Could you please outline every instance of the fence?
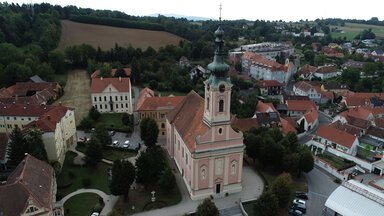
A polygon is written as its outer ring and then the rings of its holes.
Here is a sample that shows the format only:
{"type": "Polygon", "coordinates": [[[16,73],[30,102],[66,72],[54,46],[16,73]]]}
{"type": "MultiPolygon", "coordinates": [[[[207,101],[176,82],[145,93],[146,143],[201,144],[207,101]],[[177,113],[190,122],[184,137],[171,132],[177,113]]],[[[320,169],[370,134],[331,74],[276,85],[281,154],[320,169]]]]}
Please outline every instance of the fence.
{"type": "Polygon", "coordinates": [[[334,167],[327,162],[314,155],[313,154],[315,164],[320,168],[326,171],[331,174],[337,178],[343,181],[344,175],[341,173],[334,167]]]}

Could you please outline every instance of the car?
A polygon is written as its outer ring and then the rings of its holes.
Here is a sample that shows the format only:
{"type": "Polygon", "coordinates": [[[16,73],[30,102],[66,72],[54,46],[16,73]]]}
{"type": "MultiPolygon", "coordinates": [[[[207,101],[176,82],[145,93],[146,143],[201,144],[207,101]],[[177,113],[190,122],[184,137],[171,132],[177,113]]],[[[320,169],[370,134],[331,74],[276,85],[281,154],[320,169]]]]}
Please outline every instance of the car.
{"type": "Polygon", "coordinates": [[[297,210],[302,211],[300,212],[306,213],[306,206],[300,203],[296,204],[293,204],[291,208],[297,210]]]}
{"type": "Polygon", "coordinates": [[[140,150],[141,146],[141,142],[140,144],[139,142],[135,149],[136,150],[140,150]]]}
{"type": "Polygon", "coordinates": [[[99,212],[94,212],[90,215],[93,216],[99,216],[99,212]]]}
{"type": "Polygon", "coordinates": [[[117,140],[113,141],[112,145],[114,146],[118,146],[120,144],[119,141],[115,141],[117,140]]]}
{"type": "Polygon", "coordinates": [[[84,136],[84,137],[79,138],[79,142],[85,142],[89,139],[88,138],[84,136]]]}
{"type": "Polygon", "coordinates": [[[301,216],[304,214],[299,210],[291,208],[289,211],[289,216],[301,216]]]}
{"type": "Polygon", "coordinates": [[[296,192],[295,196],[297,197],[295,198],[305,199],[303,200],[308,200],[308,196],[307,193],[301,192],[296,192]]]}
{"type": "Polygon", "coordinates": [[[114,136],[116,132],[114,131],[110,131],[110,136],[114,136]]]}
{"type": "Polygon", "coordinates": [[[295,204],[301,204],[305,205],[306,203],[306,201],[299,199],[294,199],[293,202],[295,204]]]}
{"type": "Polygon", "coordinates": [[[123,145],[124,148],[128,148],[130,144],[130,141],[128,140],[126,140],[123,145]]]}

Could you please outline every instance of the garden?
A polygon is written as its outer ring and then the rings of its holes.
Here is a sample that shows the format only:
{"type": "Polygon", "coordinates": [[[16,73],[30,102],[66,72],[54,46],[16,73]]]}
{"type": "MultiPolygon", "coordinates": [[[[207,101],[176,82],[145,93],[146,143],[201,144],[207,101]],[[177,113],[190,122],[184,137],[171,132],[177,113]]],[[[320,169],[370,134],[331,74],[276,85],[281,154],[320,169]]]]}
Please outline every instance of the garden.
{"type": "Polygon", "coordinates": [[[353,161],[350,161],[346,159],[340,159],[336,157],[328,155],[329,154],[317,154],[316,156],[323,160],[327,162],[332,166],[339,170],[342,170],[353,166],[356,165],[353,161]]]}
{"type": "Polygon", "coordinates": [[[66,216],[78,216],[91,215],[93,211],[94,212],[101,212],[104,206],[104,203],[101,197],[100,198],[97,194],[89,193],[83,193],[72,197],[65,202],[64,207],[64,211],[66,216]]]}

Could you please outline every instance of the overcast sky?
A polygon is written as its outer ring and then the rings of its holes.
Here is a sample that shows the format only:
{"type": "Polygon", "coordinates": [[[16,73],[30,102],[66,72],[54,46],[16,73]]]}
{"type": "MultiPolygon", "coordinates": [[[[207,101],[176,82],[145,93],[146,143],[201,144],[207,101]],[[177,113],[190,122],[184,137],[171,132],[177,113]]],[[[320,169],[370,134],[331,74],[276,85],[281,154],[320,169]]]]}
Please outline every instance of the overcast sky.
{"type": "MultiPolygon", "coordinates": [[[[301,19],[313,20],[317,18],[340,18],[363,19],[369,19],[372,17],[378,17],[380,21],[384,19],[384,0],[281,0],[200,0],[47,0],[43,1],[37,0],[32,0],[33,3],[47,2],[54,5],[58,4],[62,6],[75,5],[79,7],[97,9],[119,10],[131,15],[136,15],[140,16],[154,14],[178,14],[188,16],[197,16],[217,19],[219,16],[219,4],[222,3],[222,17],[229,20],[240,19],[257,20],[255,19],[272,20],[297,21],[301,19]]],[[[21,3],[31,3],[31,0],[12,0],[7,2],[21,3]]]]}

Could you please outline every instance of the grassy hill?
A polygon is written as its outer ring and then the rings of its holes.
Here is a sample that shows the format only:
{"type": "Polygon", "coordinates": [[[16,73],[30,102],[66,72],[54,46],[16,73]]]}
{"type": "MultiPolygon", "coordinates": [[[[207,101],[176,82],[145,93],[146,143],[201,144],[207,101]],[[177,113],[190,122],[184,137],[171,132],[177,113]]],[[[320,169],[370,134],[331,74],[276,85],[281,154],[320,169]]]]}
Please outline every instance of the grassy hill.
{"type": "Polygon", "coordinates": [[[60,41],[58,49],[62,51],[69,45],[80,44],[84,43],[93,45],[96,49],[99,45],[101,49],[106,50],[114,47],[116,43],[122,46],[127,46],[130,44],[136,48],[141,48],[145,50],[149,46],[157,49],[168,44],[178,44],[183,38],[167,32],[161,31],[156,31],[137,29],[116,27],[100,25],[79,23],[66,20],[61,20],[62,28],[60,41]]]}
{"type": "Polygon", "coordinates": [[[332,35],[332,37],[347,37],[348,40],[350,40],[354,38],[357,34],[366,29],[367,29],[371,28],[374,33],[375,33],[377,38],[384,38],[384,26],[371,25],[365,24],[349,23],[345,23],[345,25],[344,27],[338,26],[330,26],[330,28],[332,28],[336,27],[343,30],[345,32],[343,33],[334,33],[336,32],[331,33],[332,35]]]}

